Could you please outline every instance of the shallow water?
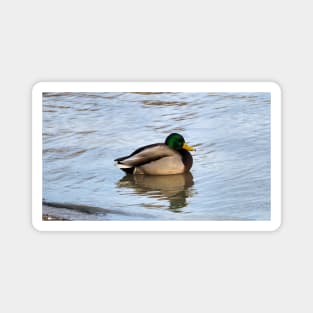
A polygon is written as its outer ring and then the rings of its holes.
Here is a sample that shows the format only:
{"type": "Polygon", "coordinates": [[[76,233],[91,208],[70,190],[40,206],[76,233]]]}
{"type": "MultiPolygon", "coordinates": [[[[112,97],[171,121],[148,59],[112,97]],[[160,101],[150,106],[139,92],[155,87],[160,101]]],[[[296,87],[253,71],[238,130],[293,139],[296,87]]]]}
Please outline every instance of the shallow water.
{"type": "Polygon", "coordinates": [[[74,220],[219,220],[270,220],[270,93],[45,93],[43,99],[43,202],[50,204],[45,212],[61,217],[74,220]],[[172,132],[180,132],[188,144],[195,147],[196,151],[192,152],[194,163],[190,173],[182,175],[160,176],[127,176],[113,164],[115,158],[127,155],[140,146],[163,141],[172,132]]]}

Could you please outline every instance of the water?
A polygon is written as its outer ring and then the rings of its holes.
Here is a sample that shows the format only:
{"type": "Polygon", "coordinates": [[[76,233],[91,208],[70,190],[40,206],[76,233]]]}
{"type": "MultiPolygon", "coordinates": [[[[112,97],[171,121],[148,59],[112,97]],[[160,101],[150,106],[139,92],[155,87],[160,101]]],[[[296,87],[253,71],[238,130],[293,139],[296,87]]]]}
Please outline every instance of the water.
{"type": "Polygon", "coordinates": [[[56,216],[74,220],[270,220],[270,93],[45,93],[43,99],[43,202],[51,205],[45,206],[45,212],[56,216]],[[126,176],[121,170],[114,166],[114,159],[129,154],[140,146],[163,141],[172,132],[182,133],[188,144],[195,147],[196,151],[192,152],[194,163],[190,173],[182,175],[162,176],[126,176]]]}

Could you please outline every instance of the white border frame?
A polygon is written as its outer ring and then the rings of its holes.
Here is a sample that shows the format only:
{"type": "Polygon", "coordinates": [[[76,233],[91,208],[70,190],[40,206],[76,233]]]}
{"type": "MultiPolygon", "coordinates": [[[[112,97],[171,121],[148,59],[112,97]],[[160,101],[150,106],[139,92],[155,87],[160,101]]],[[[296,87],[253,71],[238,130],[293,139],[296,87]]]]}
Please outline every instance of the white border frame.
{"type": "Polygon", "coordinates": [[[273,231],[279,228],[281,221],[281,141],[281,90],[279,85],[273,82],[40,82],[33,87],[32,94],[32,223],[36,230],[43,231],[273,231]],[[42,92],[133,92],[141,92],[271,92],[271,220],[267,221],[42,221],[42,92]]]}

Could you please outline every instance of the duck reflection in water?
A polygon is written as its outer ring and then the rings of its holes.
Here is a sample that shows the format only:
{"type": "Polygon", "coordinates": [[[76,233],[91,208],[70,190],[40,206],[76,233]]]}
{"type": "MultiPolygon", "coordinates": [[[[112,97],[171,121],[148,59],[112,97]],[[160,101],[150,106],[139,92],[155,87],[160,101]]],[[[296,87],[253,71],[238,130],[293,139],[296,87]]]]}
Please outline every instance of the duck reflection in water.
{"type": "Polygon", "coordinates": [[[187,205],[187,198],[192,197],[191,187],[194,183],[192,174],[189,172],[184,174],[168,175],[167,176],[161,175],[157,176],[147,175],[125,175],[122,179],[118,181],[117,186],[120,188],[132,188],[136,194],[158,199],[163,200],[165,199],[169,201],[169,205],[168,209],[174,212],[181,212],[181,209],[187,205]]]}

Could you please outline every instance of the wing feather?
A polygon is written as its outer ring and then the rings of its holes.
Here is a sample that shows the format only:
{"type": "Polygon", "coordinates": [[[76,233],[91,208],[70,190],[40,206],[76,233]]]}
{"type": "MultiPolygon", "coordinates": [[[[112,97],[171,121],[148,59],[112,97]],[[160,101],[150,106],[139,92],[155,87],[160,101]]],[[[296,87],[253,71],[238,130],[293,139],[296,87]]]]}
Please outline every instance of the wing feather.
{"type": "Polygon", "coordinates": [[[119,158],[114,161],[117,161],[119,165],[120,164],[126,165],[131,167],[138,166],[166,157],[175,155],[177,153],[172,149],[167,146],[167,145],[160,143],[161,144],[156,144],[145,146],[141,148],[138,149],[128,156],[126,157],[119,158]]]}

